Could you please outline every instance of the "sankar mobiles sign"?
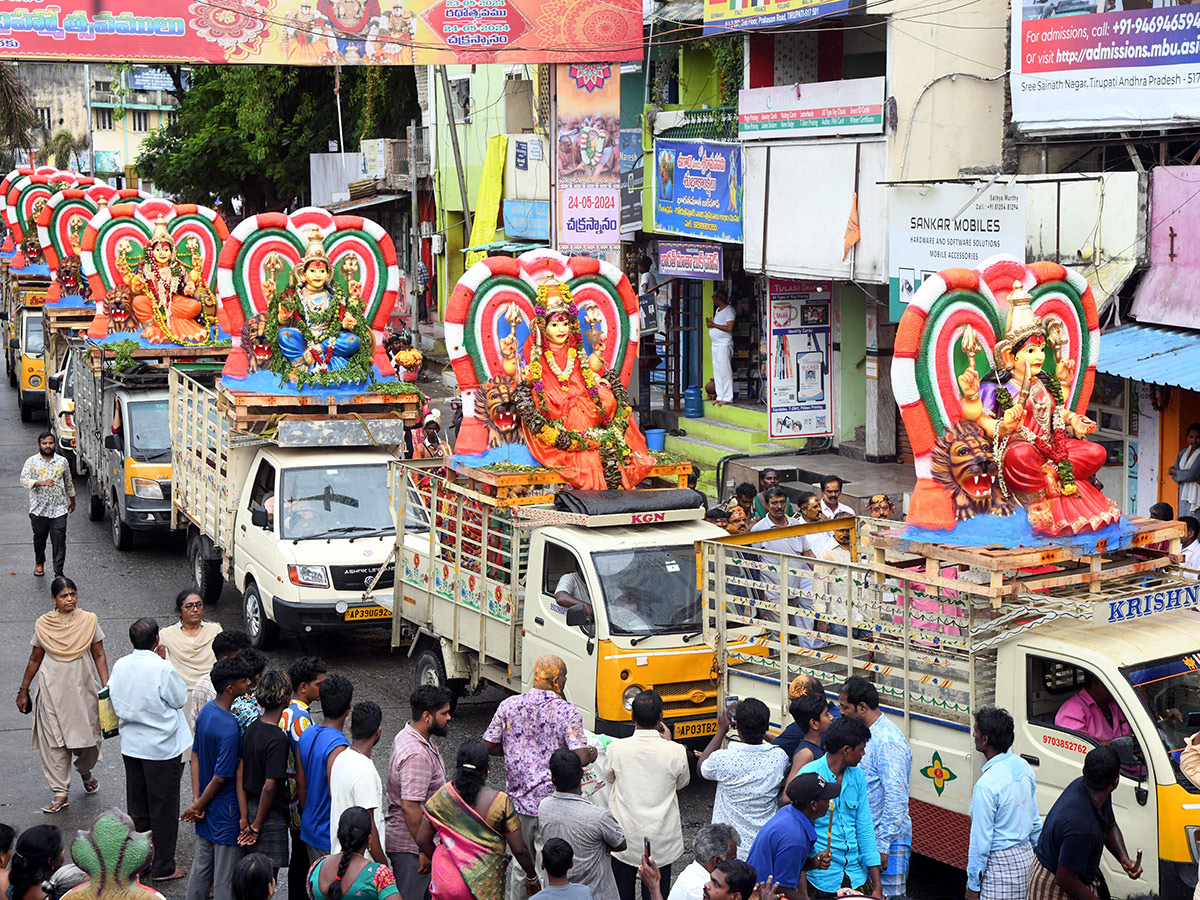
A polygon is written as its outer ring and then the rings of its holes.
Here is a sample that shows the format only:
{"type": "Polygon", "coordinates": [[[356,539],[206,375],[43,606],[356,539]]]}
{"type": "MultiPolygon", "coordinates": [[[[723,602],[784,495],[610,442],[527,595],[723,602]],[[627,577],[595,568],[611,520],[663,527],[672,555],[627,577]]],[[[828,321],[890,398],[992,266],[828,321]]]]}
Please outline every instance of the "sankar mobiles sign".
{"type": "Polygon", "coordinates": [[[1100,601],[1093,604],[1093,618],[1098,621],[1113,623],[1129,621],[1160,613],[1191,608],[1195,607],[1200,599],[1200,582],[1194,586],[1186,586],[1170,588],[1132,597],[1100,601]]]}

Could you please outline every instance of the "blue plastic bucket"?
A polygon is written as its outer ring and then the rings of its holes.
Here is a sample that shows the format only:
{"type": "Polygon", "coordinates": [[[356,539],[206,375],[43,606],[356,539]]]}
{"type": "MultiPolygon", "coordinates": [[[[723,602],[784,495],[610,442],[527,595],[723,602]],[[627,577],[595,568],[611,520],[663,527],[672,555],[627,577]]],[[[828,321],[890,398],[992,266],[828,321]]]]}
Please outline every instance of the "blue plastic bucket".
{"type": "Polygon", "coordinates": [[[665,429],[657,428],[653,429],[647,429],[645,433],[648,449],[651,451],[663,451],[665,446],[665,429]]]}

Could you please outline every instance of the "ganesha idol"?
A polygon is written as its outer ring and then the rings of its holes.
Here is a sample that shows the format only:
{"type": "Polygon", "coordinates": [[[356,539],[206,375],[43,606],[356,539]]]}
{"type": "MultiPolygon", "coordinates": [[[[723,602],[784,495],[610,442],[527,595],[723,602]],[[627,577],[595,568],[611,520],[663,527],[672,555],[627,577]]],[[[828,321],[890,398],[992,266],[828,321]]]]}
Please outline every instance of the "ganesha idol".
{"type": "Polygon", "coordinates": [[[349,277],[345,289],[333,282],[333,267],[318,229],[312,229],[304,255],[293,269],[285,287],[276,292],[272,283],[267,287],[272,296],[266,316],[267,342],[278,347],[267,364],[269,369],[297,384],[345,384],[366,382],[370,376],[375,339],[364,313],[360,283],[349,277]]]}
{"type": "Polygon", "coordinates": [[[1086,439],[1097,427],[1085,414],[1091,390],[1099,335],[1091,290],[1080,277],[1053,263],[1038,263],[1029,267],[1003,256],[983,263],[978,270],[949,270],[926,282],[904,315],[898,333],[893,375],[895,390],[916,456],[919,481],[910,503],[909,525],[955,532],[959,523],[981,516],[1025,517],[1033,537],[1060,538],[1097,532],[1119,521],[1120,512],[1093,481],[1108,458],[1104,447],[1086,439]],[[980,357],[991,364],[990,371],[980,375],[980,357]]]}

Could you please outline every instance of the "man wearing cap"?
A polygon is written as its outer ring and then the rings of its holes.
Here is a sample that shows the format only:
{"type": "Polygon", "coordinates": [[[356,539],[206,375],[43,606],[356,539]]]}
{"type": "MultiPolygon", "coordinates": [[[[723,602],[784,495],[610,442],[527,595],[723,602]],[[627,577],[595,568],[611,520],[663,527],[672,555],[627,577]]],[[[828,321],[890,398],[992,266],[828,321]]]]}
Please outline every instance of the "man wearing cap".
{"type": "Polygon", "coordinates": [[[780,809],[760,830],[752,845],[747,862],[753,867],[759,880],[765,880],[769,875],[775,879],[778,891],[787,900],[809,900],[804,870],[829,868],[832,853],[827,849],[814,854],[813,849],[818,839],[814,823],[826,814],[832,800],[840,795],[841,789],[837,781],[828,781],[817,772],[804,772],[793,779],[786,792],[790,804],[780,809]]]}
{"type": "Polygon", "coordinates": [[[451,447],[441,438],[441,415],[437,409],[431,409],[425,417],[422,427],[424,439],[414,447],[413,459],[438,459],[447,458],[452,455],[451,447]]]}

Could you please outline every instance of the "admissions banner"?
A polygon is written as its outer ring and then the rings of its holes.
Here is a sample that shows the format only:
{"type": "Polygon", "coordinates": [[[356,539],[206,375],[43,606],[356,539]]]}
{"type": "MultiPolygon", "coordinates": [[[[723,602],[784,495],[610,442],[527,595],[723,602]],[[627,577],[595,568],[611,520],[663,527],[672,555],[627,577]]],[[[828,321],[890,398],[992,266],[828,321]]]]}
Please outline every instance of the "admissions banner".
{"type": "Polygon", "coordinates": [[[735,144],[694,141],[656,140],[654,155],[654,227],[656,232],[735,243],[743,242],[742,198],[744,189],[741,145],[735,144]]]}
{"type": "Polygon", "coordinates": [[[305,65],[396,65],[565,62],[641,60],[642,51],[641,0],[281,0],[179,0],[165,4],[159,0],[120,0],[116,3],[61,5],[52,0],[10,1],[0,4],[0,57],[24,60],[119,60],[132,62],[241,63],[305,65]]]}
{"type": "Polygon", "coordinates": [[[1045,0],[1034,2],[1013,0],[1011,80],[1013,119],[1026,133],[1098,129],[1113,130],[1161,125],[1180,125],[1180,111],[1196,110],[1200,101],[1200,9],[1188,6],[1149,8],[1148,0],[1045,0]]]}

